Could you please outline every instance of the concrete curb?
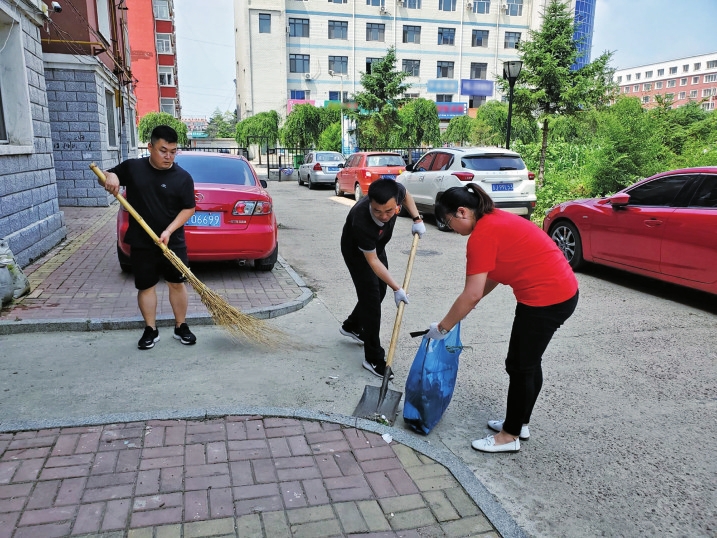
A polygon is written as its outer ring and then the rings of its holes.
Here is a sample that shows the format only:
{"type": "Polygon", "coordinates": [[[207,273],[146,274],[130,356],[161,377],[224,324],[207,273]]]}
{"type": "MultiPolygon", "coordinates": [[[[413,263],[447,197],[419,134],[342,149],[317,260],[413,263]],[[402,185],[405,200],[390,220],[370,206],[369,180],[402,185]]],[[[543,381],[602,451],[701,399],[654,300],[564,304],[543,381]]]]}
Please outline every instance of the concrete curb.
{"type": "MultiPolygon", "coordinates": [[[[144,320],[138,315],[133,317],[114,319],[35,319],[15,321],[0,321],[0,336],[25,333],[73,331],[85,332],[111,330],[134,329],[144,329],[144,320]]],[[[249,314],[259,319],[268,319],[282,316],[301,309],[313,299],[313,292],[308,288],[303,280],[280,255],[277,260],[301,290],[300,298],[274,306],[246,310],[244,313],[249,314]]],[[[214,325],[211,317],[208,313],[199,315],[188,315],[186,319],[196,326],[209,325],[214,325]]],[[[157,327],[171,327],[175,322],[171,315],[157,317],[157,327]]]]}
{"type": "Polygon", "coordinates": [[[447,468],[492,524],[504,538],[527,538],[523,531],[463,462],[447,450],[435,446],[403,430],[387,426],[368,420],[356,417],[308,410],[272,407],[230,406],[153,412],[122,413],[102,415],[96,415],[64,420],[60,419],[33,421],[20,421],[0,423],[0,433],[37,430],[52,428],[62,428],[155,420],[202,420],[230,415],[293,418],[335,423],[383,435],[387,433],[396,441],[432,459],[447,468]]]}

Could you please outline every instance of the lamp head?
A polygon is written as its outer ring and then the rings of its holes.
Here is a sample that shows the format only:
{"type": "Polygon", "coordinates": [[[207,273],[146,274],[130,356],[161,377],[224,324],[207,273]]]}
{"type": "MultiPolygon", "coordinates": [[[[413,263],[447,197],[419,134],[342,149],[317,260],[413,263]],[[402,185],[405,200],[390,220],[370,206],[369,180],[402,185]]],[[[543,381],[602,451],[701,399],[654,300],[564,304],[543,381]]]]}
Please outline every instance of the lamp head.
{"type": "Polygon", "coordinates": [[[508,61],[503,63],[503,78],[514,82],[518,77],[521,71],[523,62],[521,61],[508,61]]]}

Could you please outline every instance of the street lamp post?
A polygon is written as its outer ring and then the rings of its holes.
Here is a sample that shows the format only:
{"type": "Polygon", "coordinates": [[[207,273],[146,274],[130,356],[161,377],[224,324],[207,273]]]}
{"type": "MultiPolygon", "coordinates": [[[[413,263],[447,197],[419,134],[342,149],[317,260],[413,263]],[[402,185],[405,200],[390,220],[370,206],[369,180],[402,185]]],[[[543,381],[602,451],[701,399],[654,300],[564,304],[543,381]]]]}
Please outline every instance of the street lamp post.
{"type": "Polygon", "coordinates": [[[511,130],[512,110],[514,86],[522,68],[522,61],[509,61],[503,63],[503,78],[508,80],[509,86],[509,105],[507,123],[506,149],[509,149],[510,145],[511,130]]]}

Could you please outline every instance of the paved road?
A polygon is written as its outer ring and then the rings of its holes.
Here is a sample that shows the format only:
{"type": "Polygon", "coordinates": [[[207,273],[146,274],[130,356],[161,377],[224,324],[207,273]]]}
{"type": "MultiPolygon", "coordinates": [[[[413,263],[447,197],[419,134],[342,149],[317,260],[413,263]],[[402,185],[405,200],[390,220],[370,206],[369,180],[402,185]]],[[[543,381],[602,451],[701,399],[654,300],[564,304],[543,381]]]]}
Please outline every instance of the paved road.
{"type": "MultiPolygon", "coordinates": [[[[717,460],[710,449],[717,440],[717,304],[715,297],[602,268],[593,268],[578,274],[582,299],[574,316],[559,330],[544,358],[545,384],[531,423],[531,438],[517,455],[485,455],[470,450],[470,440],[484,435],[486,420],[503,417],[508,380],[503,368],[515,300],[509,290],[498,288],[462,324],[463,342],[472,348],[463,352],[454,400],[438,427],[426,439],[433,444],[442,445],[468,464],[478,478],[527,532],[536,536],[714,536],[717,531],[717,460]]],[[[348,314],[354,301],[350,280],[338,253],[340,228],[352,198],[336,198],[330,190],[311,191],[292,182],[269,183],[281,225],[282,254],[320,298],[338,322],[348,314]]],[[[432,225],[420,243],[396,359],[397,385],[401,387],[418,344],[407,337],[409,330],[420,329],[441,318],[463,286],[465,240],[455,234],[438,232],[432,225]]],[[[387,253],[394,276],[403,276],[410,242],[410,220],[401,218],[387,253]]],[[[381,333],[389,339],[395,308],[392,301],[385,300],[381,333]]]]}

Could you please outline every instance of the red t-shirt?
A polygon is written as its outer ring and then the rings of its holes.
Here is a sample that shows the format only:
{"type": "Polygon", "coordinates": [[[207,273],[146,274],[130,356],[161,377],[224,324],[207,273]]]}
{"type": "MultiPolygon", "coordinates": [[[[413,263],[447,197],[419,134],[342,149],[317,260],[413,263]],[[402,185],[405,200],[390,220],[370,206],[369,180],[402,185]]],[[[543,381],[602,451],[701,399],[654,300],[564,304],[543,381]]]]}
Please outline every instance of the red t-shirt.
{"type": "Polygon", "coordinates": [[[511,287],[518,302],[531,306],[549,306],[563,302],[574,296],[578,288],[577,279],[563,254],[548,235],[533,223],[522,217],[497,209],[479,219],[467,242],[467,258],[466,275],[488,273],[488,278],[511,287]]]}

